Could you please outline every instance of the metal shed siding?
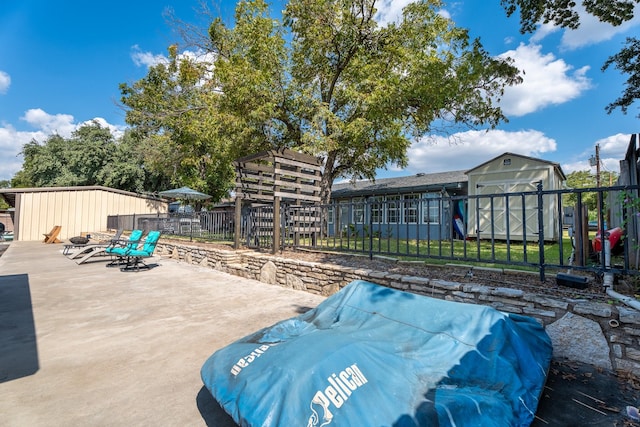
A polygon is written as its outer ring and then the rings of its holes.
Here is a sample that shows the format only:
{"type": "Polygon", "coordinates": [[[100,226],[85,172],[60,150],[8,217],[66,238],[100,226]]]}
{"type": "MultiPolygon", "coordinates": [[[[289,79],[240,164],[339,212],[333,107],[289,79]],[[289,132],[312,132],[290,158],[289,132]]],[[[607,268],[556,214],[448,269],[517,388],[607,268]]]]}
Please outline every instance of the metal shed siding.
{"type": "MultiPolygon", "coordinates": [[[[526,191],[535,191],[538,180],[542,182],[544,190],[553,190],[561,188],[562,179],[556,171],[555,165],[548,162],[509,154],[503,155],[468,172],[469,180],[469,195],[516,193],[526,191]],[[509,165],[503,164],[506,159],[511,160],[509,165]]],[[[545,194],[543,216],[545,235],[545,240],[559,240],[557,226],[559,214],[556,197],[545,194]]],[[[526,222],[527,229],[526,236],[527,240],[538,241],[537,212],[537,196],[525,196],[525,217],[530,219],[526,222]]],[[[510,200],[510,209],[512,214],[519,213],[510,216],[509,239],[514,240],[522,240],[523,233],[522,214],[522,198],[515,200],[510,200]]],[[[479,209],[475,209],[478,199],[470,198],[468,213],[468,228],[470,236],[477,236],[478,221],[477,212],[489,211],[489,198],[479,199],[479,209]]],[[[504,198],[497,198],[493,201],[503,205],[494,206],[494,237],[498,239],[507,239],[507,234],[503,223],[506,213],[499,210],[504,208],[504,198]]],[[[480,235],[487,237],[491,226],[489,218],[480,218],[480,235]]]]}
{"type": "Polygon", "coordinates": [[[107,189],[61,189],[55,191],[49,190],[40,192],[36,190],[21,193],[16,195],[16,211],[18,218],[16,226],[16,240],[42,240],[43,234],[49,232],[56,224],[61,226],[60,239],[66,239],[79,235],[84,232],[101,231],[106,228],[106,220],[108,215],[122,214],[151,214],[167,212],[167,203],[162,201],[138,196],[111,191],[107,189]]]}

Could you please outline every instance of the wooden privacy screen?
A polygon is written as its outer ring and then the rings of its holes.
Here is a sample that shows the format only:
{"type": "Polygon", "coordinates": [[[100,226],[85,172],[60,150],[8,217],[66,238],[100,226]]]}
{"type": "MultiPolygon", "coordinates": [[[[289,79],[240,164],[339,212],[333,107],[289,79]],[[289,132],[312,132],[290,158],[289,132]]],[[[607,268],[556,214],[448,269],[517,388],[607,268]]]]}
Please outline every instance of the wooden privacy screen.
{"type": "Polygon", "coordinates": [[[297,204],[320,203],[320,182],[322,175],[322,166],[320,160],[313,156],[296,152],[288,149],[267,151],[235,160],[236,174],[236,196],[246,201],[269,202],[273,203],[275,198],[280,198],[281,201],[290,201],[297,204]]]}
{"type": "MultiPolygon", "coordinates": [[[[322,177],[322,164],[321,160],[313,156],[286,149],[280,150],[271,150],[240,158],[234,162],[236,169],[236,224],[240,224],[242,203],[262,203],[273,204],[273,242],[279,242],[280,212],[280,205],[282,201],[298,205],[320,204],[320,184],[322,177]]],[[[236,227],[235,240],[235,246],[239,248],[240,234],[240,227],[236,227]]],[[[275,253],[277,244],[272,246],[275,253]]]]}

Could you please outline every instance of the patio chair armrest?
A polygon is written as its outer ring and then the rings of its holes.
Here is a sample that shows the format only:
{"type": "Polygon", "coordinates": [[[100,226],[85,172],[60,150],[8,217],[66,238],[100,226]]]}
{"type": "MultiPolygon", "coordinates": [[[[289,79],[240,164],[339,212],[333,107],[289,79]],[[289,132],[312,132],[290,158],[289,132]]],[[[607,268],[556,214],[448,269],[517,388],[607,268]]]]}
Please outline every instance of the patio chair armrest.
{"type": "Polygon", "coordinates": [[[132,245],[137,245],[140,243],[141,239],[137,240],[119,239],[114,239],[110,241],[110,246],[114,247],[116,246],[120,246],[122,247],[132,245]]]}

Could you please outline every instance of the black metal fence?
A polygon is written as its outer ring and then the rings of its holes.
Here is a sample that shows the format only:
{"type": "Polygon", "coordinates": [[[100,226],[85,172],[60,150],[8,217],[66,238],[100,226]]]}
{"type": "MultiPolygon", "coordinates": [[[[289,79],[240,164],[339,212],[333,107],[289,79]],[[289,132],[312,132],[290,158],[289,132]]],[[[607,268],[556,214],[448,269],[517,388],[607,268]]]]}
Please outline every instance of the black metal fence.
{"type": "MultiPolygon", "coordinates": [[[[637,225],[638,211],[634,206],[639,186],[625,186],[562,190],[545,190],[539,182],[536,191],[475,196],[449,196],[445,194],[407,194],[353,199],[325,205],[298,206],[282,204],[280,242],[275,243],[278,248],[299,248],[396,257],[412,260],[437,260],[488,265],[518,266],[538,270],[543,280],[548,269],[572,269],[599,272],[606,270],[628,274],[637,271],[639,253],[637,225]],[[614,255],[610,263],[604,256],[605,245],[596,230],[616,228],[635,231],[624,233],[613,245],[614,255]],[[594,204],[600,208],[587,212],[586,206],[594,204]]],[[[160,230],[164,233],[211,241],[233,242],[236,225],[234,211],[200,212],[191,214],[132,215],[108,217],[108,228],[160,230]]],[[[240,241],[249,247],[273,248],[273,206],[263,204],[243,207],[240,226],[240,241]]]]}
{"type": "Polygon", "coordinates": [[[211,241],[233,241],[235,229],[233,212],[222,211],[218,212],[200,212],[189,214],[138,214],[107,216],[107,229],[122,229],[126,230],[141,229],[146,233],[152,230],[158,230],[167,235],[173,235],[211,241]]]}

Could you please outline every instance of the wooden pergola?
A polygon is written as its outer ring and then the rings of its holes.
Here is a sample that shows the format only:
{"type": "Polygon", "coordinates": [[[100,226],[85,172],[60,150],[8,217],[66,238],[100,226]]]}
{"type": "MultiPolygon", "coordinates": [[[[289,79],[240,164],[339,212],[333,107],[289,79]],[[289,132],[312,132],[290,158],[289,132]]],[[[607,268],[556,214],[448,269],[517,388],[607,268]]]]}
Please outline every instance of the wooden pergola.
{"type": "Polygon", "coordinates": [[[321,200],[320,195],[320,184],[322,176],[322,161],[314,156],[287,149],[280,150],[270,150],[237,159],[234,163],[236,170],[235,223],[237,224],[234,239],[235,249],[240,247],[240,228],[242,207],[242,203],[261,203],[273,205],[273,254],[277,251],[280,234],[281,202],[287,202],[299,205],[319,204],[321,200]]]}

